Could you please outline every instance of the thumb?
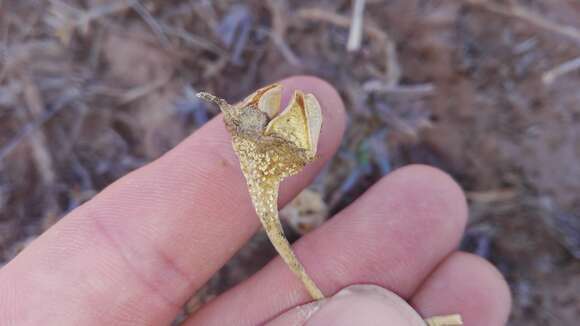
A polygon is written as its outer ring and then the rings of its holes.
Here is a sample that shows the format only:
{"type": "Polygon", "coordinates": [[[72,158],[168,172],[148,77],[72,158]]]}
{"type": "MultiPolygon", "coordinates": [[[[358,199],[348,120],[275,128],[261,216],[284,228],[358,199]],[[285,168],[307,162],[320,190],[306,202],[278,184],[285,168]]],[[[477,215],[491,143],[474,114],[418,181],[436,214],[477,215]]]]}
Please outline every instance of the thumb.
{"type": "Polygon", "coordinates": [[[372,285],[353,285],[342,290],[333,297],[294,308],[284,313],[269,323],[268,326],[323,326],[330,325],[334,326],[353,325],[369,326],[374,325],[413,326],[425,326],[425,323],[415,310],[396,294],[380,287],[372,285]]]}

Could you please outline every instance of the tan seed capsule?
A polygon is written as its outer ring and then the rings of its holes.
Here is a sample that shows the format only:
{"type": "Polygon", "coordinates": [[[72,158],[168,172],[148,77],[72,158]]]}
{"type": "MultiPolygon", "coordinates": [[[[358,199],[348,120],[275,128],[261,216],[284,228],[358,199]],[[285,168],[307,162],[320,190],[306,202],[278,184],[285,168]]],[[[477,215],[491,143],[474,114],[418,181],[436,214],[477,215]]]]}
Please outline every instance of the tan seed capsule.
{"type": "Polygon", "coordinates": [[[229,132],[232,136],[233,147],[239,158],[241,167],[246,179],[254,207],[267,234],[275,248],[289,267],[303,283],[314,300],[323,299],[323,294],[306,272],[304,268],[293,252],[289,243],[285,237],[279,218],[277,204],[279,183],[286,177],[297,173],[316,157],[317,145],[322,123],[322,115],[320,106],[314,95],[296,91],[287,107],[278,115],[282,86],[274,83],[258,90],[236,105],[230,105],[224,100],[207,93],[198,93],[199,97],[217,104],[224,114],[224,121],[229,132]]]}

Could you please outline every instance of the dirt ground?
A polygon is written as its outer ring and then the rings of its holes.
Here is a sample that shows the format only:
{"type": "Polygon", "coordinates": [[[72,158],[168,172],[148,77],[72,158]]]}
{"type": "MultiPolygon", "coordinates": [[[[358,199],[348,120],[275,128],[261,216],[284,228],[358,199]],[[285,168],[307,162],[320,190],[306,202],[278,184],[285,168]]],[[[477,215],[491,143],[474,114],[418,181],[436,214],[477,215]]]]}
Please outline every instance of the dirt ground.
{"type": "MultiPolygon", "coordinates": [[[[465,189],[470,203],[470,223],[461,247],[491,260],[508,279],[515,299],[510,325],[578,325],[580,309],[580,149],[580,3],[573,0],[480,1],[474,0],[367,0],[360,48],[347,51],[352,13],[352,1],[117,1],[95,0],[74,1],[0,0],[0,264],[6,263],[40,233],[117,178],[161,155],[218,112],[193,97],[198,90],[208,90],[234,101],[263,85],[293,74],[313,74],[333,82],[345,100],[351,122],[339,153],[311,189],[325,202],[315,201],[316,210],[334,213],[352,201],[381,176],[402,165],[414,163],[432,164],[450,173],[465,189]]],[[[259,234],[186,306],[187,311],[240,281],[261,267],[274,254],[263,234],[259,234]]],[[[288,228],[294,239],[300,234],[288,228]]]]}

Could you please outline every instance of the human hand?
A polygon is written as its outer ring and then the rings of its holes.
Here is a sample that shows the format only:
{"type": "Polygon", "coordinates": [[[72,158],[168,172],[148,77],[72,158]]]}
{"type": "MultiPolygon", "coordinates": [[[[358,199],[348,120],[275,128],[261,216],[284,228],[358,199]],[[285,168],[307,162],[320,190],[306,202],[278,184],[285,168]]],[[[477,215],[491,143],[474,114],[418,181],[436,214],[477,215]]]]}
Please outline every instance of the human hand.
{"type": "MultiPolygon", "coordinates": [[[[238,163],[222,121],[218,116],[161,158],[115,182],[90,201],[69,214],[35,241],[0,271],[0,320],[2,325],[168,325],[184,302],[216,272],[259,227],[238,163]]],[[[300,239],[294,246],[297,255],[325,294],[330,295],[352,284],[374,284],[391,290],[406,300],[424,317],[454,313],[462,314],[465,325],[504,325],[509,311],[510,297],[504,280],[489,263],[472,255],[455,251],[468,217],[464,195],[451,178],[435,169],[423,166],[410,166],[395,171],[381,180],[355,202],[321,227],[300,239]]],[[[208,303],[186,321],[184,325],[255,325],[270,321],[278,325],[293,325],[305,323],[305,311],[314,311],[313,306],[291,309],[309,301],[308,293],[278,257],[248,280],[208,303]]],[[[309,77],[293,77],[282,82],[287,97],[295,87],[315,94],[322,104],[324,119],[318,154],[320,158],[282,184],[280,202],[286,203],[310,182],[324,163],[337,150],[345,125],[344,107],[335,90],[325,82],[309,77]]],[[[312,325],[362,324],[362,318],[369,322],[378,320],[413,324],[405,316],[405,302],[385,302],[383,294],[355,291],[356,295],[347,295],[320,303],[311,320],[312,325]]]]}

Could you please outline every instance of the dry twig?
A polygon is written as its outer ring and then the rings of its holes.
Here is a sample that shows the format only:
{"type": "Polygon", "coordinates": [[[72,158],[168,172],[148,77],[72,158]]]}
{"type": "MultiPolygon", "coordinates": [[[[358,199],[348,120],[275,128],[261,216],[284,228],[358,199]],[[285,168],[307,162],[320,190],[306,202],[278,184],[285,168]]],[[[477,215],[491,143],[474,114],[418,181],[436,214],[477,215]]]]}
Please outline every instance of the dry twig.
{"type": "Polygon", "coordinates": [[[130,6],[145,22],[157,36],[161,42],[164,47],[169,46],[169,40],[162,27],[159,22],[155,19],[143,4],[137,0],[130,6]]]}
{"type": "Polygon", "coordinates": [[[386,84],[379,80],[373,80],[365,82],[362,86],[362,88],[365,92],[372,93],[396,94],[405,95],[411,95],[415,96],[420,95],[430,95],[434,94],[435,90],[435,85],[428,83],[424,84],[408,85],[390,85],[386,84]]]}
{"type": "MultiPolygon", "coordinates": [[[[363,26],[363,30],[372,38],[383,46],[385,50],[385,62],[387,71],[385,78],[385,84],[389,86],[394,86],[399,84],[401,77],[401,68],[399,64],[398,59],[395,42],[391,39],[389,35],[379,27],[367,20],[363,26]]],[[[346,28],[350,27],[351,20],[347,17],[336,14],[332,12],[316,8],[311,8],[307,9],[302,9],[297,12],[296,16],[301,19],[327,22],[342,27],[346,28]]]]}
{"type": "Polygon", "coordinates": [[[302,66],[302,62],[292,50],[285,40],[277,33],[264,28],[258,28],[259,31],[264,33],[269,36],[273,43],[280,52],[280,53],[288,63],[292,65],[297,67],[302,66]]]}
{"type": "Polygon", "coordinates": [[[97,6],[84,10],[73,7],[59,0],[51,0],[51,5],[50,14],[47,19],[47,24],[52,27],[63,44],[69,44],[73,34],[79,28],[83,34],[87,33],[91,22],[103,17],[125,11],[137,3],[137,0],[124,0],[97,6]]]}
{"type": "Polygon", "coordinates": [[[285,1],[270,0],[266,2],[272,17],[272,26],[271,30],[263,30],[266,32],[287,62],[295,66],[301,66],[302,62],[301,61],[291,48],[286,41],[286,33],[288,25],[286,14],[288,7],[285,1]]]}
{"type": "MultiPolygon", "coordinates": [[[[70,108],[69,104],[82,96],[86,96],[89,94],[82,94],[75,89],[70,89],[60,100],[52,105],[52,110],[46,110],[41,106],[42,102],[39,96],[37,100],[34,98],[41,95],[32,94],[32,92],[37,92],[40,90],[33,90],[29,95],[25,95],[28,106],[32,107],[32,105],[36,106],[34,116],[29,119],[33,120],[19,130],[18,134],[15,136],[0,148],[0,163],[10,155],[20,145],[27,139],[32,136],[46,123],[65,108],[70,108]],[[36,110],[39,108],[43,108],[42,110],[36,110]],[[35,100],[39,103],[34,104],[35,100]]],[[[35,84],[34,87],[38,87],[35,84]]],[[[50,180],[50,177],[46,178],[50,180]]]]}
{"type": "Polygon", "coordinates": [[[168,83],[171,79],[171,74],[158,79],[146,84],[138,86],[129,90],[120,96],[120,104],[126,104],[134,101],[162,87],[168,83]]]}
{"type": "Polygon", "coordinates": [[[488,191],[475,191],[467,192],[466,196],[468,200],[483,204],[493,204],[498,202],[514,200],[518,195],[517,190],[510,188],[506,188],[502,189],[496,189],[488,191]]]}
{"type": "MultiPolygon", "coordinates": [[[[38,172],[42,179],[44,185],[53,185],[56,179],[54,172],[52,157],[49,152],[49,148],[47,144],[47,140],[44,132],[37,132],[30,139],[30,143],[32,150],[32,154],[34,158],[38,172]]],[[[38,88],[30,78],[23,78],[24,84],[24,98],[28,108],[28,114],[31,119],[37,119],[37,117],[42,116],[45,111],[45,106],[42,97],[38,88]]]]}
{"type": "MultiPolygon", "coordinates": [[[[485,9],[498,14],[523,20],[533,25],[541,28],[569,38],[580,45],[580,30],[573,27],[556,23],[546,19],[536,14],[524,7],[513,3],[509,6],[499,5],[488,1],[478,0],[460,0],[471,4],[479,6],[485,9]]],[[[551,84],[557,78],[563,75],[571,72],[580,69],[580,57],[563,63],[549,70],[542,75],[542,81],[546,84],[551,84]]]]}
{"type": "Polygon", "coordinates": [[[580,43],[580,30],[569,26],[559,24],[546,19],[519,5],[513,4],[509,6],[499,5],[490,1],[476,0],[460,0],[471,4],[476,5],[495,13],[506,16],[513,17],[520,19],[546,30],[551,31],[570,38],[580,43]]]}
{"type": "Polygon", "coordinates": [[[425,320],[428,326],[452,326],[463,325],[461,316],[457,314],[453,314],[455,315],[438,316],[429,318],[425,320]]]}
{"type": "Polygon", "coordinates": [[[245,5],[240,4],[231,7],[223,18],[215,31],[225,46],[231,49],[231,60],[233,64],[240,65],[243,63],[242,56],[245,49],[247,47],[250,36],[250,32],[254,23],[254,18],[249,8],[245,5]]]}
{"type": "Polygon", "coordinates": [[[354,0],[353,12],[352,21],[350,29],[349,36],[347,44],[347,51],[355,51],[359,50],[361,45],[363,32],[363,24],[364,16],[365,0],[354,0]]]}
{"type": "Polygon", "coordinates": [[[571,60],[565,62],[545,72],[542,76],[542,81],[546,84],[552,84],[557,78],[561,76],[580,69],[580,56],[571,60]]]}
{"type": "Polygon", "coordinates": [[[177,37],[183,41],[186,45],[192,48],[198,48],[204,50],[209,51],[221,56],[225,56],[226,52],[224,51],[218,46],[212,42],[204,38],[194,35],[182,28],[170,26],[160,22],[160,26],[165,34],[172,35],[177,37]]]}

